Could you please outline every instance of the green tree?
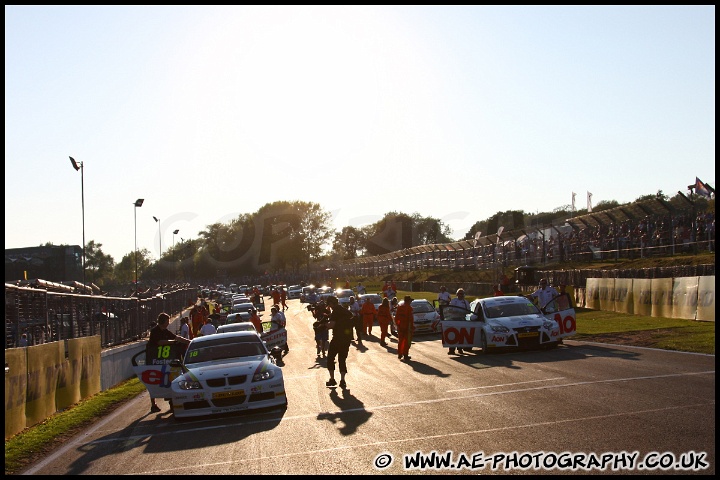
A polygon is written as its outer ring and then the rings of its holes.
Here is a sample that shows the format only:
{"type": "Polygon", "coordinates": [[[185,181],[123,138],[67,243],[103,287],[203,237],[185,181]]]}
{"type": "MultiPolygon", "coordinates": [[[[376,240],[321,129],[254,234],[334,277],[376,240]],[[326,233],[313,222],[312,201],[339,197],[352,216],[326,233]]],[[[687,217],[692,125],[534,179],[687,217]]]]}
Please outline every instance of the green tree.
{"type": "MultiPolygon", "coordinates": [[[[123,257],[119,263],[115,265],[114,272],[115,283],[127,283],[132,284],[135,280],[135,270],[136,266],[135,261],[135,252],[133,251],[123,256],[123,257]]],[[[146,248],[139,251],[137,256],[138,260],[137,266],[139,278],[142,278],[142,273],[146,271],[151,265],[150,254],[149,250],[146,248]]]]}
{"type": "Polygon", "coordinates": [[[461,240],[474,240],[476,234],[479,232],[482,237],[488,235],[487,220],[483,221],[477,221],[472,225],[468,231],[461,240]]]}
{"type": "Polygon", "coordinates": [[[375,256],[410,247],[412,246],[412,227],[413,221],[411,216],[407,214],[392,211],[387,213],[377,222],[364,228],[366,242],[365,249],[368,255],[375,256]]]}
{"type": "MultiPolygon", "coordinates": [[[[609,201],[605,200],[602,200],[592,207],[593,213],[611,209],[620,206],[618,202],[614,200],[609,201]]],[[[654,198],[656,197],[651,197],[654,198]]]]}
{"type": "Polygon", "coordinates": [[[441,243],[448,243],[453,241],[449,236],[451,232],[450,227],[438,219],[429,217],[422,217],[416,213],[411,216],[412,221],[413,241],[412,246],[423,245],[427,245],[441,243]]]}
{"type": "Polygon", "coordinates": [[[301,219],[296,237],[302,242],[304,255],[307,259],[307,265],[312,259],[317,259],[322,255],[323,247],[333,234],[331,227],[331,217],[330,213],[323,210],[320,205],[316,203],[296,202],[296,206],[301,219]]]}
{"type": "Polygon", "coordinates": [[[256,225],[261,226],[262,238],[258,260],[258,264],[269,264],[272,269],[281,270],[288,268],[297,272],[302,265],[309,266],[312,261],[318,259],[322,254],[322,247],[332,236],[330,225],[331,216],[316,203],[297,201],[290,202],[282,201],[267,204],[259,209],[256,215],[256,225]]]}
{"type": "Polygon", "coordinates": [[[391,211],[385,214],[381,220],[371,225],[362,228],[364,248],[368,255],[378,255],[419,245],[451,242],[450,233],[450,227],[438,219],[430,217],[423,217],[416,213],[409,215],[404,213],[391,211]]]}
{"type": "Polygon", "coordinates": [[[364,250],[365,236],[363,230],[350,226],[346,226],[341,229],[341,231],[334,234],[334,239],[332,245],[332,250],[340,256],[340,258],[345,260],[350,259],[357,258],[359,254],[364,250]]]}
{"type": "Polygon", "coordinates": [[[227,275],[228,263],[231,251],[235,243],[235,238],[229,224],[215,223],[206,227],[206,230],[198,232],[199,238],[199,248],[195,255],[194,262],[194,272],[202,278],[215,277],[223,274],[227,275]]]}
{"type": "Polygon", "coordinates": [[[220,223],[214,223],[206,227],[206,230],[198,232],[200,239],[203,252],[217,260],[221,260],[223,253],[225,239],[227,235],[228,226],[220,223]]]}
{"type": "Polygon", "coordinates": [[[113,257],[108,254],[104,254],[101,249],[102,243],[97,243],[92,239],[86,244],[85,253],[85,274],[86,282],[91,282],[99,286],[113,281],[114,261],[113,257]]]}
{"type": "MultiPolygon", "coordinates": [[[[228,224],[215,223],[198,233],[199,237],[194,258],[194,273],[201,277],[221,275],[238,275],[251,274],[258,270],[289,270],[297,271],[302,266],[321,256],[323,247],[331,237],[330,214],[322,209],[319,204],[299,201],[279,201],[264,205],[255,213],[242,215],[228,224]]],[[[187,271],[184,258],[182,270],[187,271]]]]}
{"type": "Polygon", "coordinates": [[[635,202],[640,202],[645,200],[656,199],[668,200],[669,198],[668,196],[664,194],[662,190],[658,190],[657,194],[652,195],[648,194],[649,195],[642,195],[635,200],[635,202]]]}

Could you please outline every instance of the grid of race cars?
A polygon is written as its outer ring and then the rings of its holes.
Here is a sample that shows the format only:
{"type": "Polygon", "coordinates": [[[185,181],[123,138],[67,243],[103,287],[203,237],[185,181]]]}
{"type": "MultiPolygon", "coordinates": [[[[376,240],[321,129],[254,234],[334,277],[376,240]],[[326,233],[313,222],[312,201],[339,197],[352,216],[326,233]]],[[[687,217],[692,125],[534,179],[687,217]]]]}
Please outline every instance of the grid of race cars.
{"type": "MultiPolygon", "coordinates": [[[[153,398],[165,398],[170,402],[175,420],[262,408],[287,408],[287,400],[281,366],[283,348],[287,347],[287,329],[268,320],[262,323],[263,331],[258,333],[242,312],[228,315],[227,324],[219,326],[218,334],[198,337],[192,340],[181,359],[169,359],[153,360],[151,365],[133,358],[133,368],[153,398]]],[[[552,348],[561,344],[563,339],[575,333],[575,312],[567,294],[557,297],[542,309],[525,296],[511,295],[477,299],[470,303],[470,309],[432,303],[426,299],[414,299],[411,304],[414,312],[415,334],[430,333],[441,333],[443,347],[468,349],[479,348],[479,353],[522,348],[552,348]]],[[[369,294],[358,296],[360,302],[371,301],[378,306],[382,299],[378,294],[369,294]]]]}

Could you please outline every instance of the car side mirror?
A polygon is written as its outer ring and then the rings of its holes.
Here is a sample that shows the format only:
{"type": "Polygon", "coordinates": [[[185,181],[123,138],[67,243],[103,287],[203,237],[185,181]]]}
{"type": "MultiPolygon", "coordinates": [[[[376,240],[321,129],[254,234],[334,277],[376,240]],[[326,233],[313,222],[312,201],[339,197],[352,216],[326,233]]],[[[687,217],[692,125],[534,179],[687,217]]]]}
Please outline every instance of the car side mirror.
{"type": "Polygon", "coordinates": [[[171,367],[175,368],[179,368],[183,373],[187,373],[188,371],[187,367],[183,364],[181,360],[177,359],[173,359],[170,364],[171,367]]]}

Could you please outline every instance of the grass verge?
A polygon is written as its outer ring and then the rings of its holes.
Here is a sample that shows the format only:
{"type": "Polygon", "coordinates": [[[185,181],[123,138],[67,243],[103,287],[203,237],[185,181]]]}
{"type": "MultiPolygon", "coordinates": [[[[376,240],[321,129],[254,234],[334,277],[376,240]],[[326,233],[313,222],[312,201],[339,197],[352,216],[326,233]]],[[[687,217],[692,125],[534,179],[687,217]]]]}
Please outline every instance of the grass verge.
{"type": "Polygon", "coordinates": [[[615,343],[632,344],[670,350],[710,354],[715,354],[715,322],[711,322],[622,314],[614,312],[602,311],[579,308],[576,310],[577,322],[577,334],[571,338],[575,340],[600,341],[604,343],[615,343]]]}
{"type": "Polygon", "coordinates": [[[5,441],[5,474],[15,474],[35,461],[41,458],[80,431],[114,410],[130,399],[134,398],[145,390],[145,386],[136,377],[118,385],[106,391],[101,392],[78,403],[61,412],[56,413],[41,423],[28,428],[5,441]]]}

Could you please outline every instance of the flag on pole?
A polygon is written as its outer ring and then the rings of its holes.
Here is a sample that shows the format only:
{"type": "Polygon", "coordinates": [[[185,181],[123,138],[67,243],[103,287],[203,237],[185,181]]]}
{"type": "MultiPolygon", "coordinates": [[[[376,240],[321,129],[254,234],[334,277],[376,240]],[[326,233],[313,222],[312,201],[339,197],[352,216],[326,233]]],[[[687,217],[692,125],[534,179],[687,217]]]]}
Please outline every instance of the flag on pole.
{"type": "Polygon", "coordinates": [[[695,189],[695,193],[697,194],[705,197],[710,198],[710,192],[706,184],[705,184],[697,177],[696,176],[695,189]]]}
{"type": "Polygon", "coordinates": [[[588,213],[591,213],[592,211],[592,192],[591,194],[588,190],[587,195],[587,209],[588,213]]]}
{"type": "Polygon", "coordinates": [[[477,247],[477,245],[479,241],[482,236],[482,232],[481,231],[477,231],[475,234],[474,239],[474,247],[477,247]]]}
{"type": "Polygon", "coordinates": [[[572,192],[572,211],[574,212],[576,210],[575,205],[576,193],[574,192],[572,192]]]}

